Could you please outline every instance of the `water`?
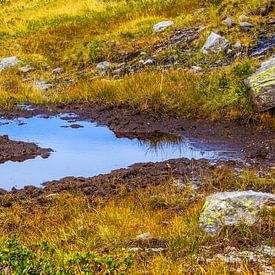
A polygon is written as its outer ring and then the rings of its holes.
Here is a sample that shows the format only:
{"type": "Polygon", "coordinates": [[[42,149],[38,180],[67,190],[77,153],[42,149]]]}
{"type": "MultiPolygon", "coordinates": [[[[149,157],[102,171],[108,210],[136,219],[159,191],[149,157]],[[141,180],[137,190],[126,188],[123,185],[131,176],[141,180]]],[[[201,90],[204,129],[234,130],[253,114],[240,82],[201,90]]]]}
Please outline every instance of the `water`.
{"type": "Polygon", "coordinates": [[[30,118],[19,118],[15,120],[10,120],[0,119],[0,135],[8,135],[10,139],[20,141],[33,142],[44,148],[50,148],[54,150],[48,159],[44,159],[39,157],[21,162],[15,162],[9,161],[0,165],[0,187],[9,190],[13,187],[21,188],[27,185],[32,185],[39,186],[44,182],[52,180],[57,180],[67,176],[78,176],[89,177],[104,173],[108,173],[115,169],[124,168],[135,163],[142,162],[154,162],[183,157],[199,159],[200,158],[206,158],[212,160],[223,158],[229,158],[229,155],[217,150],[203,152],[193,146],[191,141],[180,137],[164,136],[143,140],[123,138],[117,138],[114,133],[106,127],[99,127],[94,123],[83,121],[77,121],[76,115],[72,114],[65,114],[48,118],[41,116],[37,116],[30,118]],[[82,128],[71,128],[70,126],[77,123],[82,128]],[[70,119],[63,120],[65,117],[70,119]]]}

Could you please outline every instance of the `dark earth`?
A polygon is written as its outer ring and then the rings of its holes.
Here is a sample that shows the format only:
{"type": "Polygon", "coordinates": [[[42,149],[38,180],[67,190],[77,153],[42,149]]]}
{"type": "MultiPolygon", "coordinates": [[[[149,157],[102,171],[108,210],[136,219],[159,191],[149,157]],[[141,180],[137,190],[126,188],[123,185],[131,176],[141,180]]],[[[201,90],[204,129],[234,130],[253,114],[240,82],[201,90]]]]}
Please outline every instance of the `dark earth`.
{"type": "MultiPolygon", "coordinates": [[[[199,139],[198,146],[203,147],[207,143],[207,148],[224,146],[240,153],[242,157],[235,161],[219,162],[213,165],[206,160],[175,159],[157,163],[146,163],[136,164],[126,169],[116,170],[109,174],[86,178],[69,177],[56,181],[45,183],[43,188],[28,186],[20,190],[13,188],[11,192],[0,191],[0,198],[2,206],[10,206],[13,201],[24,199],[34,199],[42,201],[55,194],[65,191],[82,192],[90,198],[111,196],[121,194],[122,190],[130,192],[139,188],[144,188],[150,185],[159,185],[171,179],[185,183],[189,180],[200,183],[205,178],[212,178],[219,167],[224,166],[237,171],[244,169],[251,169],[256,166],[258,170],[265,171],[274,165],[275,148],[274,137],[274,131],[242,121],[231,122],[227,121],[220,121],[196,120],[171,117],[166,115],[143,113],[126,105],[116,106],[101,106],[89,104],[73,104],[65,105],[54,105],[34,106],[33,110],[26,110],[20,107],[7,111],[0,110],[0,116],[10,119],[21,117],[31,117],[43,113],[45,117],[61,113],[74,113],[79,116],[76,120],[86,120],[96,122],[101,125],[107,126],[119,137],[149,139],[167,134],[199,139]]],[[[11,141],[4,135],[0,140],[0,163],[10,160],[15,161],[21,161],[38,156],[49,157],[50,149],[41,149],[36,144],[11,141]]],[[[64,119],[73,120],[69,117],[64,119]]]]}

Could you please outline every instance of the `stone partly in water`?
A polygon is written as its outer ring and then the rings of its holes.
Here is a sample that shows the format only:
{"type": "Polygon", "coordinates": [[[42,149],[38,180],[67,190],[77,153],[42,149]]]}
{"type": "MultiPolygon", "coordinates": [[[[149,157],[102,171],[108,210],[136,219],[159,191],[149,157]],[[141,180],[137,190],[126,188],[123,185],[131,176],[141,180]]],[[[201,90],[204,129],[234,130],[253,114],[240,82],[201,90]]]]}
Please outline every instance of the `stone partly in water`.
{"type": "Polygon", "coordinates": [[[213,53],[217,53],[225,50],[229,47],[230,43],[230,41],[213,32],[209,35],[209,36],[202,49],[202,52],[206,54],[213,53]]]}
{"type": "Polygon", "coordinates": [[[251,91],[252,99],[258,111],[265,111],[275,107],[275,56],[267,61],[262,63],[260,68],[251,76],[246,80],[246,84],[247,84],[251,91]]]}
{"type": "Polygon", "coordinates": [[[13,57],[8,57],[1,60],[0,63],[0,71],[4,70],[5,69],[15,67],[19,64],[20,60],[15,56],[11,56],[13,57]]]}
{"type": "Polygon", "coordinates": [[[161,22],[157,23],[159,24],[154,25],[153,29],[153,33],[155,33],[160,32],[169,27],[175,24],[174,23],[173,21],[163,21],[161,22]]]}
{"type": "Polygon", "coordinates": [[[249,190],[251,191],[229,192],[224,192],[215,194],[207,197],[203,210],[200,216],[200,226],[204,231],[210,235],[217,235],[222,230],[223,226],[228,226],[244,224],[249,225],[253,225],[257,220],[259,211],[266,205],[275,204],[275,195],[268,193],[256,192],[249,190]]]}

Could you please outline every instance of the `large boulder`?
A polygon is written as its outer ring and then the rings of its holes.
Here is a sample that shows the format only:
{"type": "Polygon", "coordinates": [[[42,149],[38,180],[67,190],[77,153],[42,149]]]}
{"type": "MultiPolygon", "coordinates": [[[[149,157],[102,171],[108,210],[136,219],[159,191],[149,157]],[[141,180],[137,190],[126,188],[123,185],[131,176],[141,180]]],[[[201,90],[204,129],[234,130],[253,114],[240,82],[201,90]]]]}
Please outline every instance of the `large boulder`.
{"type": "Polygon", "coordinates": [[[163,21],[161,22],[160,22],[154,25],[153,29],[153,33],[155,33],[160,32],[169,27],[175,24],[174,23],[173,21],[163,21]]]}
{"type": "Polygon", "coordinates": [[[202,48],[202,52],[206,54],[213,53],[217,53],[225,50],[229,47],[230,43],[230,41],[213,32],[212,32],[207,39],[207,40],[202,48]]]}
{"type": "Polygon", "coordinates": [[[260,68],[251,76],[246,80],[246,84],[247,84],[251,91],[252,99],[258,111],[264,111],[275,107],[275,56],[267,61],[262,63],[260,68]]]}
{"type": "Polygon", "coordinates": [[[0,71],[4,70],[5,69],[14,67],[18,65],[20,61],[16,56],[11,56],[13,57],[8,57],[1,60],[0,63],[0,71]]]}
{"type": "Polygon", "coordinates": [[[223,226],[240,225],[240,224],[253,225],[257,220],[259,211],[266,205],[270,205],[275,204],[275,195],[268,193],[256,192],[249,190],[251,191],[227,192],[217,193],[213,195],[207,197],[204,205],[203,210],[200,216],[200,226],[204,231],[210,235],[214,235],[218,234],[222,230],[223,226]]]}

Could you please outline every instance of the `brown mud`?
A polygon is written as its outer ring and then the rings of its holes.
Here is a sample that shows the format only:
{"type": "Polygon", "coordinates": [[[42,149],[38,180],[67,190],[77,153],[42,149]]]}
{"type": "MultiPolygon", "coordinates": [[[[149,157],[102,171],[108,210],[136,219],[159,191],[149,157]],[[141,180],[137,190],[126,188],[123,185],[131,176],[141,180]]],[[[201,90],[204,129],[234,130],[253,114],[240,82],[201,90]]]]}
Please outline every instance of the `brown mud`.
{"type": "Polygon", "coordinates": [[[37,144],[18,141],[13,141],[8,138],[8,136],[0,136],[0,164],[5,162],[8,161],[16,161],[20,162],[25,160],[34,158],[38,156],[45,158],[49,157],[51,150],[52,149],[43,149],[35,145],[37,144]]]}
{"type": "MultiPolygon", "coordinates": [[[[146,113],[142,113],[125,105],[117,106],[102,106],[87,104],[66,104],[37,106],[33,111],[22,110],[22,108],[15,108],[8,112],[0,111],[0,115],[10,119],[21,117],[30,117],[40,114],[48,116],[60,113],[76,113],[79,117],[74,121],[85,120],[96,122],[101,125],[106,125],[119,137],[123,137],[147,139],[166,134],[186,137],[198,140],[196,145],[202,148],[229,148],[233,151],[241,153],[241,158],[235,161],[220,162],[213,164],[206,160],[189,160],[184,158],[155,163],[146,163],[136,164],[126,169],[116,170],[109,174],[86,178],[69,177],[56,181],[45,183],[43,188],[28,186],[20,190],[15,189],[1,197],[2,205],[10,205],[5,203],[7,196],[9,202],[24,199],[35,199],[42,200],[55,194],[65,191],[80,192],[91,198],[98,197],[107,197],[119,194],[123,191],[131,192],[139,188],[144,188],[150,185],[158,185],[173,179],[185,183],[189,180],[200,183],[207,179],[214,177],[214,172],[222,165],[236,171],[257,166],[259,170],[274,165],[275,148],[274,139],[274,130],[266,129],[242,122],[195,120],[171,117],[164,115],[157,115],[146,113]]],[[[72,117],[64,118],[72,121],[72,117]]]]}

